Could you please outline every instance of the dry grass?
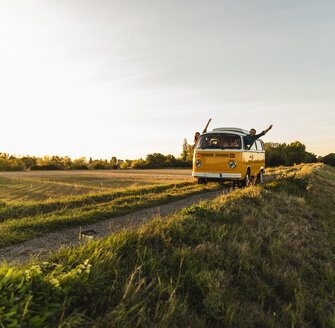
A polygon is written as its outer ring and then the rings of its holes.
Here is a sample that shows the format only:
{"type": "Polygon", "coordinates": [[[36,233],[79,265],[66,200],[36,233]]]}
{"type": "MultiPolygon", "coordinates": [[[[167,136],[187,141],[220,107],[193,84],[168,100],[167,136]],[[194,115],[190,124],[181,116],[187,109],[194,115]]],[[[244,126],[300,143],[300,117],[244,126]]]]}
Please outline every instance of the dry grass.
{"type": "Polygon", "coordinates": [[[60,327],[200,327],[335,327],[335,266],[335,169],[324,166],[301,166],[301,171],[291,171],[269,184],[236,190],[213,201],[193,206],[168,219],[157,219],[135,231],[119,233],[104,239],[87,243],[75,249],[64,249],[46,261],[10,268],[5,265],[0,271],[1,284],[0,295],[0,321],[3,326],[60,327]]]}
{"type": "Polygon", "coordinates": [[[190,170],[175,169],[153,170],[97,171],[41,171],[19,172],[0,172],[0,200],[8,202],[47,201],[73,196],[98,193],[121,189],[128,187],[136,187],[160,184],[166,184],[176,182],[189,181],[193,180],[190,170]]]}

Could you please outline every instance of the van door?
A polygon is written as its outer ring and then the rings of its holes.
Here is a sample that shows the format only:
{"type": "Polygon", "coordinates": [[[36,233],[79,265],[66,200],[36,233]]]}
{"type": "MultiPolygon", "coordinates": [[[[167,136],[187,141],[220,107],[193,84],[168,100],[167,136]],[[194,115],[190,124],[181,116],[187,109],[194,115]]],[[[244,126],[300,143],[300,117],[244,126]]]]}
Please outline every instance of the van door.
{"type": "Polygon", "coordinates": [[[265,149],[264,144],[262,140],[257,140],[256,143],[257,150],[258,152],[259,162],[258,167],[259,165],[259,171],[265,168],[265,149]]]}
{"type": "Polygon", "coordinates": [[[257,155],[255,157],[255,163],[254,161],[255,169],[255,174],[257,175],[259,172],[261,168],[262,164],[263,154],[263,150],[261,142],[258,140],[256,140],[255,144],[257,151],[257,155]]]}
{"type": "Polygon", "coordinates": [[[249,160],[250,171],[250,175],[252,176],[256,176],[254,175],[258,174],[258,169],[259,155],[257,151],[256,144],[256,142],[254,142],[249,151],[249,156],[250,162],[249,160]]]}

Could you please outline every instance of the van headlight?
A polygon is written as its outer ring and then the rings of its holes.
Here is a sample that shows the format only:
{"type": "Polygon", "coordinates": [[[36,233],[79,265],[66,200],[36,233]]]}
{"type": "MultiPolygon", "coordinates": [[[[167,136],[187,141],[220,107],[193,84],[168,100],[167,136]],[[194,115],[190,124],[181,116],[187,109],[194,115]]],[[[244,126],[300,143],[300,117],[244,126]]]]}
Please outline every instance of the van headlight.
{"type": "Polygon", "coordinates": [[[201,160],[197,160],[195,161],[195,165],[197,168],[201,167],[202,163],[201,160]]]}
{"type": "Polygon", "coordinates": [[[230,168],[234,169],[236,166],[237,165],[235,161],[230,161],[228,165],[229,165],[230,168]]]}

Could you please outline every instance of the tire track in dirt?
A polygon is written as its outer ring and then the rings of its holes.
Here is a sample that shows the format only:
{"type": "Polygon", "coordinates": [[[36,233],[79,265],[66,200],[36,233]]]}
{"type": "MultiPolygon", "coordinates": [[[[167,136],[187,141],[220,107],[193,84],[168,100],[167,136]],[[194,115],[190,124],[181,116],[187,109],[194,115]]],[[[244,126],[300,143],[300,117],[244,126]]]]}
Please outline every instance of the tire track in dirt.
{"type": "Polygon", "coordinates": [[[50,233],[25,242],[4,247],[0,249],[0,259],[9,263],[17,262],[24,263],[30,260],[32,256],[42,259],[47,258],[52,251],[56,251],[61,247],[74,247],[86,240],[90,240],[107,236],[121,231],[124,229],[128,230],[135,229],[145,223],[150,221],[159,216],[164,217],[172,215],[194,204],[204,201],[213,199],[221,195],[229,192],[229,187],[218,191],[202,193],[193,196],[169,203],[149,208],[121,216],[105,220],[97,223],[50,233]]]}
{"type": "MultiPolygon", "coordinates": [[[[196,195],[186,198],[161,205],[145,209],[125,215],[109,219],[96,223],[79,227],[49,233],[40,237],[24,242],[0,248],[0,261],[10,263],[23,263],[27,262],[33,257],[40,259],[44,259],[48,257],[50,253],[56,251],[62,247],[74,247],[85,241],[92,240],[110,235],[122,231],[123,229],[128,230],[136,229],[143,224],[152,220],[157,217],[165,217],[170,216],[190,206],[207,200],[211,200],[221,195],[229,193],[232,189],[228,187],[218,191],[208,192],[196,195]]],[[[271,180],[274,176],[264,176],[265,183],[271,180]]]]}

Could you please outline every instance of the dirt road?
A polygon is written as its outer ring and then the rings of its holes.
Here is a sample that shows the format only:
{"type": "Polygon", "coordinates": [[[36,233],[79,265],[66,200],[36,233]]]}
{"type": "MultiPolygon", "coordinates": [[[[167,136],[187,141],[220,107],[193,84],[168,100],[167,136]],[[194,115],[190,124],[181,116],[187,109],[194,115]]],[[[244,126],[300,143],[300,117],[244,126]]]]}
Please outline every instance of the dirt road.
{"type": "MultiPolygon", "coordinates": [[[[5,247],[0,249],[0,262],[5,261],[9,263],[17,262],[24,263],[30,260],[32,256],[37,257],[40,259],[47,258],[52,251],[56,251],[61,247],[75,247],[81,242],[107,236],[113,233],[119,232],[124,229],[128,230],[135,229],[141,225],[159,216],[164,217],[172,215],[179,211],[192,205],[204,201],[213,199],[223,194],[229,193],[231,189],[229,186],[219,191],[208,192],[192,196],[188,198],[162,205],[142,210],[126,215],[109,219],[101,222],[85,226],[55,232],[18,244],[5,247]]],[[[270,181],[278,175],[268,175],[264,177],[264,182],[270,181]]]]}
{"type": "Polygon", "coordinates": [[[9,263],[17,262],[24,263],[28,261],[33,256],[37,257],[41,259],[48,257],[51,251],[55,251],[61,247],[73,247],[79,244],[81,234],[81,241],[89,240],[110,235],[110,234],[124,230],[134,229],[158,216],[163,217],[169,216],[187,207],[200,202],[213,199],[223,194],[230,192],[228,187],[220,191],[208,192],[192,196],[188,198],[176,201],[166,204],[146,209],[126,215],[109,219],[101,222],[89,225],[51,233],[22,243],[5,247],[0,249],[0,259],[9,263]]]}

